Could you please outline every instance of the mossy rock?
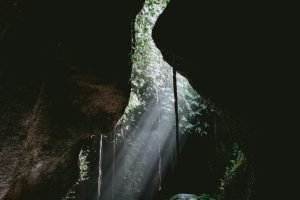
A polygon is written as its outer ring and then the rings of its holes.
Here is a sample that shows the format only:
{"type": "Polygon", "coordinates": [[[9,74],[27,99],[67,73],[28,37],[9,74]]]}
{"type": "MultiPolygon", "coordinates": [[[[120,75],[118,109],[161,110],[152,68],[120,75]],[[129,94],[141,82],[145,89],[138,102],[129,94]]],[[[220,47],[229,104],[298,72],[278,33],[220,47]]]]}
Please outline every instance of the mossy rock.
{"type": "Polygon", "coordinates": [[[178,194],[174,196],[169,200],[216,200],[210,196],[211,195],[203,194],[199,196],[197,196],[193,194],[178,194]]]}
{"type": "Polygon", "coordinates": [[[199,200],[199,199],[196,195],[190,194],[178,194],[174,196],[169,200],[199,200]]]}

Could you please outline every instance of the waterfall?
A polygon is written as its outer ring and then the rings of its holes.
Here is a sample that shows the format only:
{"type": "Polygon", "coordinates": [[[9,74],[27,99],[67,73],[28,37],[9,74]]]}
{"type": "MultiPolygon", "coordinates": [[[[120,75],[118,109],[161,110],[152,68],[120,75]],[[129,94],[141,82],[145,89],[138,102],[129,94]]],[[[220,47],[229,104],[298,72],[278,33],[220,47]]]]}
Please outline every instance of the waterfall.
{"type": "Polygon", "coordinates": [[[114,199],[115,187],[115,163],[116,147],[116,135],[117,134],[113,133],[113,156],[112,160],[113,158],[112,163],[112,200],[114,199]]]}
{"type": "MultiPolygon", "coordinates": [[[[162,171],[161,167],[162,169],[161,163],[162,165],[161,149],[161,138],[160,136],[161,132],[160,128],[161,118],[161,111],[158,112],[160,112],[158,116],[158,134],[159,132],[158,136],[159,140],[158,138],[158,170],[159,182],[158,191],[161,191],[162,187],[162,171]]],[[[157,105],[158,103],[159,107],[161,107],[160,96],[160,89],[158,89],[157,92],[157,105]]]]}
{"type": "Polygon", "coordinates": [[[158,171],[159,170],[158,172],[159,176],[159,184],[158,191],[161,191],[162,187],[162,171],[161,167],[162,169],[161,163],[162,165],[161,161],[162,163],[161,152],[161,146],[160,141],[158,145],[160,146],[158,147],[159,153],[159,164],[158,169],[159,167],[158,171]]]}
{"type": "Polygon", "coordinates": [[[100,138],[99,143],[100,143],[99,148],[99,168],[98,183],[98,187],[97,200],[101,199],[100,198],[101,193],[99,192],[101,192],[101,188],[102,174],[102,167],[101,169],[102,164],[103,148],[102,142],[103,138],[102,134],[100,134],[100,138]]]}

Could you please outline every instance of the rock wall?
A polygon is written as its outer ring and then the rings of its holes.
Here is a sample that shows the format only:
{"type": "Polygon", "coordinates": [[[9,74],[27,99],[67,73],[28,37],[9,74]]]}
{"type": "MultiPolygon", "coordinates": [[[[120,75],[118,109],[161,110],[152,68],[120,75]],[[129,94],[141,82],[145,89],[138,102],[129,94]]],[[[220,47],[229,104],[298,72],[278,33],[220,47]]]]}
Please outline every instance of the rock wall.
{"type": "Polygon", "coordinates": [[[72,185],[77,177],[78,171],[78,154],[84,140],[93,134],[110,132],[122,114],[127,104],[130,90],[129,79],[131,71],[130,58],[131,47],[132,21],[142,5],[141,0],[123,1],[118,3],[93,1],[86,2],[68,1],[38,1],[34,0],[22,1],[1,1],[0,38],[0,109],[1,113],[0,130],[0,199],[10,200],[17,199],[29,199],[34,200],[47,199],[51,200],[60,199],[72,185]]]}
{"type": "Polygon", "coordinates": [[[246,147],[251,150],[254,160],[257,176],[257,198],[285,198],[291,194],[293,186],[279,183],[286,183],[295,178],[296,168],[286,164],[295,157],[293,147],[298,145],[294,143],[295,132],[298,128],[293,125],[297,117],[296,106],[296,85],[295,69],[293,64],[295,52],[293,47],[295,39],[293,19],[295,19],[290,5],[266,1],[256,2],[224,2],[181,0],[171,0],[169,5],[159,19],[154,29],[153,36],[156,44],[162,52],[166,61],[187,77],[198,93],[212,100],[219,108],[229,111],[245,121],[250,127],[251,137],[245,137],[246,147]],[[280,172],[284,169],[290,172],[289,175],[280,172]],[[274,182],[274,177],[279,181],[274,182]]]}

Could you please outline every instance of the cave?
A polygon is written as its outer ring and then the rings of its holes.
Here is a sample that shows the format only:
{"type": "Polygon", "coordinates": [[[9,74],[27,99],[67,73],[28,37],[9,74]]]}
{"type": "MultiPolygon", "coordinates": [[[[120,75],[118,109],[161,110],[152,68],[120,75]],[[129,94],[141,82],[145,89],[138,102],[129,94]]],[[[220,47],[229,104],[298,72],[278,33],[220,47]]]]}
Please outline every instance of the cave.
{"type": "Polygon", "coordinates": [[[297,193],[296,184],[291,184],[296,178],[297,167],[295,163],[297,142],[294,137],[297,130],[294,113],[297,101],[293,95],[298,91],[294,69],[291,58],[293,54],[289,45],[294,43],[292,37],[292,13],[282,5],[266,2],[223,2],[180,0],[126,0],[115,2],[90,0],[86,2],[66,0],[2,0],[0,4],[0,192],[0,200],[223,200],[287,199],[297,193]]]}

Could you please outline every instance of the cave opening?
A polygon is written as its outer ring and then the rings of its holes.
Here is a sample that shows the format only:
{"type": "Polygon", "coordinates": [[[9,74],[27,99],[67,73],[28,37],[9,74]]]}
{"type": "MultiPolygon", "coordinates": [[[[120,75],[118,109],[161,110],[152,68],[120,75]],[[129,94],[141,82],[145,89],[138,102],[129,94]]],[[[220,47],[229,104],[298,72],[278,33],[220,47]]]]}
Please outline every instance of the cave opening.
{"type": "Polygon", "coordinates": [[[53,0],[49,1],[29,0],[2,0],[0,8],[0,199],[6,200],[109,199],[184,199],[188,198],[226,200],[287,198],[297,191],[289,179],[295,179],[296,165],[289,165],[294,159],[295,140],[291,138],[296,132],[294,112],[297,104],[294,96],[297,84],[291,57],[295,53],[289,48],[293,43],[293,13],[282,4],[226,2],[171,0],[93,1],[53,0]]]}
{"type": "MultiPolygon", "coordinates": [[[[193,89],[187,80],[166,63],[152,38],[152,30],[158,17],[166,5],[168,1],[146,1],[144,7],[137,16],[135,23],[134,54],[132,55],[133,69],[131,80],[132,89],[129,104],[117,127],[110,137],[111,142],[103,152],[111,152],[104,157],[103,170],[102,189],[98,195],[101,199],[142,199],[165,199],[177,193],[185,193],[214,192],[210,187],[214,184],[208,181],[214,180],[208,170],[202,166],[207,166],[209,151],[205,137],[208,130],[208,121],[200,118],[211,109],[206,101],[199,96],[193,89]],[[184,148],[185,140],[190,139],[186,134],[192,134],[196,140],[205,141],[196,152],[200,151],[202,162],[185,159],[190,154],[194,152],[190,149],[184,148]],[[195,187],[203,187],[197,189],[186,183],[192,178],[200,180],[206,184],[200,184],[195,187]],[[179,149],[185,154],[182,166],[178,165],[179,149]],[[196,166],[189,175],[185,166],[196,166]],[[175,105],[178,105],[178,123],[176,120],[175,105]],[[181,136],[178,140],[176,128],[177,124],[181,136]],[[176,90],[178,94],[175,99],[176,90]]],[[[190,142],[187,146],[194,146],[190,142]]]]}
{"type": "Polygon", "coordinates": [[[169,64],[165,62],[162,55],[152,39],[152,30],[158,17],[169,2],[165,0],[158,1],[146,0],[143,8],[136,17],[134,27],[131,82],[131,91],[128,105],[123,115],[112,132],[101,135],[92,136],[85,148],[80,151],[80,177],[76,184],[72,187],[64,199],[80,199],[81,194],[80,189],[84,182],[90,182],[89,185],[93,187],[88,195],[88,199],[165,199],[180,193],[191,193],[198,194],[216,192],[217,186],[216,179],[208,167],[215,152],[212,148],[211,136],[207,133],[214,129],[210,126],[212,116],[217,113],[213,105],[199,95],[192,87],[187,79],[173,69],[169,64]],[[191,179],[200,181],[197,185],[192,185],[191,179]],[[97,163],[94,158],[95,156],[99,158],[97,163]]]}

